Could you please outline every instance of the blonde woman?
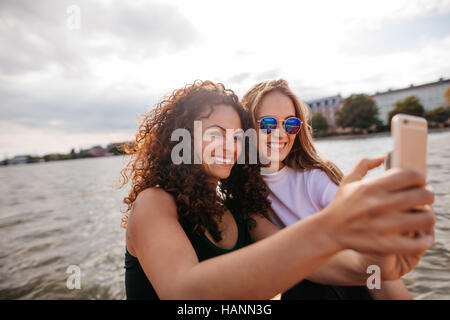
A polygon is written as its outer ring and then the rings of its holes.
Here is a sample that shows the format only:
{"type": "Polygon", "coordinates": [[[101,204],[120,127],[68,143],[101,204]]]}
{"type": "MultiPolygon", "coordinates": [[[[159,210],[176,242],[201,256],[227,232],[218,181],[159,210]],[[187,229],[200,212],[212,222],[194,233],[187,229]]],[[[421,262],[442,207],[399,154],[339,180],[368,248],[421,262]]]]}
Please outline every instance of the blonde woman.
{"type": "MultiPolygon", "coordinates": [[[[307,108],[292,91],[284,79],[256,83],[244,96],[242,102],[249,113],[253,127],[258,131],[258,152],[267,165],[263,174],[263,178],[270,191],[271,209],[271,216],[272,222],[281,228],[289,226],[327,207],[335,196],[342,179],[343,175],[339,168],[331,162],[319,157],[312,143],[311,131],[307,121],[307,108]]],[[[283,299],[364,299],[368,298],[395,299],[411,299],[412,297],[401,280],[384,282],[381,290],[370,290],[370,297],[366,287],[346,287],[341,285],[352,285],[351,281],[337,281],[333,283],[321,284],[305,280],[283,295],[283,299]]],[[[347,252],[347,258],[355,254],[354,262],[357,266],[360,262],[356,252],[347,252]]]]}
{"type": "Polygon", "coordinates": [[[413,230],[433,231],[434,215],[429,209],[425,214],[404,216],[403,209],[433,203],[433,192],[426,190],[424,179],[416,173],[406,170],[393,171],[368,183],[360,181],[367,171],[381,163],[378,158],[362,162],[344,180],[331,204],[319,214],[313,215],[279,231],[268,219],[268,194],[260,175],[258,166],[237,163],[242,151],[247,148],[246,140],[241,139],[249,124],[248,115],[233,92],[222,85],[209,81],[197,81],[192,84],[176,90],[160,102],[143,120],[136,134],[135,144],[131,150],[126,149],[132,156],[127,166],[122,170],[124,184],[131,183],[130,191],[124,202],[128,207],[124,214],[123,226],[126,230],[125,269],[125,285],[128,299],[270,299],[280,292],[284,292],[306,277],[312,277],[325,282],[344,279],[359,283],[367,278],[364,266],[348,265],[345,250],[351,249],[368,254],[395,254],[392,259],[381,258],[376,261],[382,268],[382,278],[398,279],[415,265],[422,254],[433,242],[433,237],[406,238],[401,234],[413,230]],[[195,164],[195,149],[183,163],[175,163],[170,155],[179,141],[173,141],[172,134],[182,128],[189,146],[201,144],[203,150],[209,149],[213,142],[195,134],[195,121],[199,121],[209,137],[220,137],[230,131],[235,133],[207,158],[195,164]],[[389,202],[393,209],[387,212],[382,209],[389,202]]]}

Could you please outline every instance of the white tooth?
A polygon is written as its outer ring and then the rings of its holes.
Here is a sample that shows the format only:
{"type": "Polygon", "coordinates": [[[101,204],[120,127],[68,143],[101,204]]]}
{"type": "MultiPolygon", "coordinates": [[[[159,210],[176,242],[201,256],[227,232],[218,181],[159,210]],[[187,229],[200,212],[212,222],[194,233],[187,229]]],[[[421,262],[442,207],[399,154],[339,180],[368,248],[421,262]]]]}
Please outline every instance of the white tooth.
{"type": "Polygon", "coordinates": [[[225,158],[213,157],[214,163],[221,164],[232,164],[233,162],[233,160],[231,159],[225,158]]]}
{"type": "Polygon", "coordinates": [[[286,143],[282,144],[278,144],[272,143],[273,144],[268,144],[268,147],[274,149],[281,149],[285,147],[286,143]]]}

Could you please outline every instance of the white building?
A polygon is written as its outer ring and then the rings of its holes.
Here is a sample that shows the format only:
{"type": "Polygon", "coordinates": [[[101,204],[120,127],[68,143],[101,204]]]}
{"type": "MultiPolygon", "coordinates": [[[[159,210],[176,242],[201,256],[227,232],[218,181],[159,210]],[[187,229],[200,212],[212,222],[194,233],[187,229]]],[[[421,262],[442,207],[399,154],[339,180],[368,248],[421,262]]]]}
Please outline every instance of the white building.
{"type": "Polygon", "coordinates": [[[411,84],[411,86],[406,88],[391,90],[391,89],[385,92],[377,93],[371,97],[375,100],[379,110],[379,119],[385,124],[387,124],[389,112],[393,109],[395,104],[398,100],[402,100],[409,96],[416,96],[424,107],[425,111],[426,111],[445,105],[444,94],[445,90],[450,87],[450,79],[446,79],[440,78],[439,81],[415,86],[411,84]]]}
{"type": "Polygon", "coordinates": [[[340,94],[336,95],[307,101],[306,102],[309,107],[311,111],[311,117],[317,113],[321,113],[326,119],[331,129],[334,130],[336,125],[335,124],[335,114],[341,107],[343,103],[343,100],[340,94]]]}

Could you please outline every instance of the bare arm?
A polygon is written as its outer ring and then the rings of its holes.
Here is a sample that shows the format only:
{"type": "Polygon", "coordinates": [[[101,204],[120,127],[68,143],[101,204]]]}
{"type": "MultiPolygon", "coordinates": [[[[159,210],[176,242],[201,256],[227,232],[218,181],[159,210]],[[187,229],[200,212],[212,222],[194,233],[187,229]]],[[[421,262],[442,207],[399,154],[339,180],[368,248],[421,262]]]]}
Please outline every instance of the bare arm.
{"type": "Polygon", "coordinates": [[[311,273],[340,249],[327,236],[318,237],[313,235],[326,234],[327,222],[320,215],[284,229],[271,237],[257,242],[247,247],[199,263],[196,254],[177,219],[175,203],[171,197],[163,191],[149,188],[147,192],[141,192],[128,222],[127,233],[130,237],[127,240],[132,246],[146,274],[161,299],[269,299],[280,292],[285,291],[311,273]],[[310,238],[309,245],[300,251],[297,244],[303,238],[310,238]]]}
{"type": "MultiPolygon", "coordinates": [[[[351,285],[355,286],[360,285],[365,285],[368,276],[364,267],[361,263],[361,255],[355,251],[347,249],[339,252],[330,257],[326,262],[306,278],[311,281],[322,284],[333,285],[351,285]]],[[[254,241],[258,241],[274,234],[280,230],[280,229],[267,219],[261,216],[253,217],[256,222],[255,228],[251,230],[251,236],[254,241]]]]}
{"type": "Polygon", "coordinates": [[[143,269],[161,299],[268,299],[288,289],[315,271],[332,256],[339,251],[349,249],[373,253],[411,252],[417,253],[426,250],[433,242],[426,237],[406,238],[401,235],[409,230],[432,230],[434,223],[432,214],[414,215],[405,216],[402,210],[433,202],[432,193],[423,188],[424,180],[420,175],[407,170],[393,171],[381,178],[368,182],[355,182],[363,177],[368,169],[360,169],[359,178],[347,179],[347,184],[341,187],[333,201],[322,213],[307,218],[247,247],[210,259],[199,262],[192,246],[178,221],[176,205],[172,197],[160,189],[147,189],[141,192],[135,202],[127,226],[127,246],[136,254],[143,269]],[[307,245],[298,245],[307,239],[307,245]],[[391,210],[385,211],[387,205],[391,210]]]}

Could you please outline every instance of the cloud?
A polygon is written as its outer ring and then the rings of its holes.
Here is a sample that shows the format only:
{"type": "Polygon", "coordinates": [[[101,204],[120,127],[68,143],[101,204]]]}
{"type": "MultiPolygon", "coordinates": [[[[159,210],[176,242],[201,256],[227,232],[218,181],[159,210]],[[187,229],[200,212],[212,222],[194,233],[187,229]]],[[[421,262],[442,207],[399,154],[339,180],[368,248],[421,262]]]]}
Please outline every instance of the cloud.
{"type": "Polygon", "coordinates": [[[279,69],[274,69],[270,70],[267,70],[263,72],[257,74],[254,78],[257,81],[269,80],[277,79],[275,78],[279,77],[280,73],[279,69]]]}
{"type": "Polygon", "coordinates": [[[235,75],[231,77],[227,80],[227,83],[236,84],[240,84],[245,80],[249,78],[251,74],[250,72],[243,72],[245,73],[240,73],[235,75]]]}
{"type": "Polygon", "coordinates": [[[93,91],[80,86],[73,88],[69,86],[62,86],[48,92],[34,92],[31,96],[28,89],[12,88],[4,88],[0,86],[0,95],[2,99],[2,120],[26,126],[32,128],[49,128],[61,130],[68,132],[108,132],[114,129],[132,129],[136,127],[135,115],[145,113],[157,102],[157,96],[151,95],[131,86],[119,90],[113,86],[108,87],[100,91],[93,91]]]}
{"type": "Polygon", "coordinates": [[[439,40],[450,34],[450,11],[442,14],[434,12],[414,20],[406,19],[389,20],[377,28],[361,27],[355,30],[353,36],[349,37],[340,47],[340,53],[344,54],[374,56],[400,52],[410,52],[418,49],[428,42],[439,40]]]}
{"type": "Polygon", "coordinates": [[[157,100],[157,96],[141,82],[124,78],[127,64],[139,64],[142,59],[146,60],[182,51],[199,41],[198,33],[188,19],[183,16],[176,7],[160,3],[77,1],[76,5],[81,9],[81,30],[70,30],[66,24],[68,17],[67,9],[74,1],[1,1],[0,6],[0,108],[2,120],[35,130],[42,129],[62,130],[67,133],[106,132],[113,130],[134,129],[136,125],[135,116],[150,108],[157,100]]]}
{"type": "Polygon", "coordinates": [[[154,57],[169,52],[177,52],[195,44],[199,40],[197,32],[193,26],[175,7],[158,3],[126,3],[122,1],[112,2],[77,1],[76,5],[80,8],[81,28],[73,31],[66,26],[70,15],[66,10],[74,1],[56,1],[45,0],[33,2],[21,0],[14,1],[2,1],[0,9],[0,37],[2,45],[0,56],[0,69],[2,73],[18,75],[31,72],[38,72],[54,66],[73,76],[88,76],[93,63],[114,56],[127,59],[154,57]]]}
{"type": "Polygon", "coordinates": [[[47,145],[58,146],[53,143],[56,137],[64,151],[79,144],[103,142],[115,132],[129,133],[131,139],[137,124],[136,115],[150,109],[164,95],[197,79],[222,81],[240,95],[260,80],[285,78],[301,99],[306,100],[340,93],[344,96],[356,92],[372,93],[376,91],[422,83],[450,75],[448,56],[450,49],[450,0],[382,0],[369,2],[357,0],[298,2],[280,0],[276,5],[271,1],[259,1],[257,15],[253,3],[231,0],[225,7],[214,2],[160,1],[65,0],[51,1],[0,0],[0,109],[2,125],[9,129],[0,136],[0,153],[18,146],[47,145]],[[67,26],[69,5],[77,5],[81,11],[81,30],[70,30],[67,26]],[[25,144],[27,135],[33,143],[25,144]]]}

